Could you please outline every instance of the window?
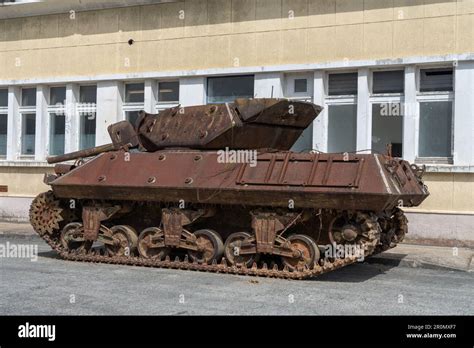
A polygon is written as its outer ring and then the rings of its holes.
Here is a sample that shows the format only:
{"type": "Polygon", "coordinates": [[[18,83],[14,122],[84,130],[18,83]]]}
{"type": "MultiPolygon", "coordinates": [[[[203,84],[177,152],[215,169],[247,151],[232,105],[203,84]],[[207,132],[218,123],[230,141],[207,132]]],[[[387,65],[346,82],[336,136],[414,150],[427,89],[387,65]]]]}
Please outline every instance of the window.
{"type": "Polygon", "coordinates": [[[66,111],[66,86],[58,86],[56,87],[50,87],[50,95],[48,108],[49,122],[49,144],[48,155],[62,155],[65,151],[65,147],[66,111]]]}
{"type": "Polygon", "coordinates": [[[423,68],[419,70],[419,91],[417,97],[419,116],[419,126],[417,146],[417,162],[451,164],[453,159],[453,113],[454,101],[453,68],[423,68]]]}
{"type": "Polygon", "coordinates": [[[399,70],[397,71],[379,71],[373,72],[373,77],[372,90],[374,94],[402,93],[404,92],[404,75],[405,75],[403,70],[399,70]]]}
{"type": "Polygon", "coordinates": [[[80,86],[80,104],[78,107],[78,112],[80,120],[79,147],[82,151],[82,149],[90,148],[95,146],[96,130],[96,116],[97,86],[80,86]]]}
{"type": "Polygon", "coordinates": [[[36,106],[36,88],[23,88],[21,92],[21,106],[26,107],[32,107],[36,106]]]}
{"type": "Polygon", "coordinates": [[[8,116],[9,115],[1,113],[3,114],[0,114],[0,156],[6,156],[7,148],[7,132],[8,120],[8,116]]]}
{"type": "Polygon", "coordinates": [[[352,105],[330,105],[328,109],[328,152],[334,153],[347,152],[352,152],[356,150],[357,128],[357,104],[352,105]]]}
{"type": "Polygon", "coordinates": [[[333,152],[337,153],[346,152],[353,152],[357,150],[357,100],[358,78],[358,73],[335,73],[328,75],[328,96],[326,99],[328,118],[328,152],[333,152]]]}
{"type": "Polygon", "coordinates": [[[96,104],[97,100],[97,87],[95,86],[80,86],[80,103],[87,104],[96,104]]]}
{"type": "Polygon", "coordinates": [[[420,157],[452,157],[452,119],[453,105],[451,101],[420,102],[420,120],[419,143],[419,147],[418,152],[420,157]]]}
{"type": "MultiPolygon", "coordinates": [[[[288,99],[293,100],[312,102],[313,98],[313,90],[314,72],[300,72],[296,73],[290,73],[285,75],[285,84],[283,89],[284,97],[288,99]]],[[[291,151],[298,152],[307,152],[313,149],[313,126],[312,124],[306,128],[300,137],[295,143],[291,149],[291,151]]]]}
{"type": "Polygon", "coordinates": [[[21,154],[29,156],[35,154],[35,144],[36,122],[36,114],[32,113],[23,113],[22,116],[22,127],[21,150],[21,154]]]}
{"type": "Polygon", "coordinates": [[[125,120],[129,121],[133,125],[135,125],[137,120],[139,111],[144,110],[144,90],[145,86],[144,83],[130,83],[125,85],[125,102],[123,105],[123,111],[125,116],[125,120]]]}
{"type": "Polygon", "coordinates": [[[139,116],[139,111],[127,111],[125,112],[126,118],[126,120],[130,122],[133,126],[135,126],[138,118],[139,116]]]}
{"type": "Polygon", "coordinates": [[[432,92],[449,91],[453,91],[453,69],[449,68],[450,69],[420,69],[420,92],[432,92]]]}
{"type": "Polygon", "coordinates": [[[307,91],[307,79],[295,79],[294,82],[294,92],[297,93],[306,93],[307,91]]]}
{"type": "Polygon", "coordinates": [[[20,138],[21,148],[20,155],[28,157],[35,155],[35,148],[36,126],[36,88],[21,88],[21,102],[19,110],[21,125],[21,140],[20,138]]]}
{"type": "Polygon", "coordinates": [[[240,76],[218,77],[208,77],[208,97],[207,103],[223,103],[232,102],[238,98],[253,98],[254,94],[254,78],[253,74],[248,76],[240,76]]]}
{"type": "Polygon", "coordinates": [[[179,81],[164,81],[158,83],[158,100],[160,103],[165,102],[171,102],[178,103],[179,101],[179,81]]]}
{"type": "Polygon", "coordinates": [[[144,102],[144,84],[142,83],[131,83],[125,85],[125,103],[139,103],[143,104],[144,102]]]}
{"type": "Polygon", "coordinates": [[[372,145],[371,147],[373,152],[385,154],[387,153],[387,145],[391,145],[392,156],[397,157],[402,157],[403,122],[401,106],[402,107],[401,103],[388,103],[372,104],[372,145]]]}
{"type": "Polygon", "coordinates": [[[66,87],[51,87],[50,90],[50,101],[49,105],[52,106],[56,106],[65,105],[66,95],[66,87]]]}
{"type": "Polygon", "coordinates": [[[8,105],[8,89],[0,89],[0,108],[9,106],[8,105]]]}
{"type": "Polygon", "coordinates": [[[7,150],[7,140],[8,118],[8,89],[0,89],[0,157],[5,157],[7,150]]]}
{"type": "Polygon", "coordinates": [[[356,95],[357,95],[358,81],[358,73],[337,73],[335,74],[329,74],[328,91],[328,95],[331,96],[356,95]]]}
{"type": "Polygon", "coordinates": [[[96,119],[95,114],[83,113],[80,116],[80,142],[79,146],[81,150],[84,149],[95,147],[96,123],[96,119]]]}
{"type": "Polygon", "coordinates": [[[50,145],[49,154],[54,155],[60,155],[64,154],[65,146],[65,115],[61,114],[51,113],[50,116],[50,145]]]}

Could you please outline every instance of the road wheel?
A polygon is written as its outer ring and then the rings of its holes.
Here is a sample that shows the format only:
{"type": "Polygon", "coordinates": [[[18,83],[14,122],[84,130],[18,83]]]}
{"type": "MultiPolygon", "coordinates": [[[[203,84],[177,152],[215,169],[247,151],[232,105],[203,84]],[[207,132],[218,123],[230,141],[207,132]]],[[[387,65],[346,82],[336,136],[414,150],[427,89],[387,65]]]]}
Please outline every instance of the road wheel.
{"type": "Polygon", "coordinates": [[[62,230],[60,237],[60,241],[63,248],[67,251],[86,252],[90,250],[92,246],[92,242],[84,240],[84,229],[82,223],[75,222],[67,224],[62,230]]]}
{"type": "Polygon", "coordinates": [[[138,251],[140,256],[149,259],[156,259],[160,260],[166,257],[170,253],[170,249],[166,247],[157,245],[164,244],[164,232],[160,228],[154,227],[150,227],[142,231],[138,239],[138,251]]]}
{"type": "Polygon", "coordinates": [[[110,256],[131,256],[135,251],[137,247],[137,242],[138,240],[136,231],[132,227],[125,225],[116,225],[110,229],[112,233],[113,239],[114,244],[105,244],[107,252],[110,256]]]}
{"type": "Polygon", "coordinates": [[[189,250],[188,254],[191,260],[201,263],[209,264],[214,260],[219,261],[224,253],[224,245],[222,239],[218,233],[212,230],[208,229],[202,229],[193,233],[196,239],[197,250],[189,250]]]}
{"type": "Polygon", "coordinates": [[[224,248],[225,256],[226,260],[232,265],[241,266],[245,265],[249,268],[255,262],[258,256],[257,254],[245,254],[241,255],[240,252],[242,243],[246,240],[250,240],[251,236],[248,232],[238,232],[230,235],[226,240],[224,248]]]}
{"type": "Polygon", "coordinates": [[[304,235],[300,235],[296,234],[298,235],[293,235],[288,238],[288,242],[289,242],[293,251],[294,255],[293,257],[282,257],[283,263],[289,268],[293,270],[298,270],[306,268],[312,269],[315,262],[319,260],[320,256],[319,248],[316,243],[311,237],[304,235]]]}

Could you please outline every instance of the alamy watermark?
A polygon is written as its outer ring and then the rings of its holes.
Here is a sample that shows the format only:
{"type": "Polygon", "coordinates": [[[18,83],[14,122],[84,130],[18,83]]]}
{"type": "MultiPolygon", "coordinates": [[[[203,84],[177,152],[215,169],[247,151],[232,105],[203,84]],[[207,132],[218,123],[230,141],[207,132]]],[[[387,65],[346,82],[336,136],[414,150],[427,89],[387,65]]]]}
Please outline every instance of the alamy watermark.
{"type": "Polygon", "coordinates": [[[218,157],[217,159],[218,163],[249,163],[250,167],[256,167],[257,163],[257,150],[232,150],[227,147],[223,150],[217,151],[218,157]]]}
{"type": "Polygon", "coordinates": [[[29,258],[32,262],[36,262],[38,258],[38,246],[33,244],[13,244],[9,242],[4,243],[6,244],[0,244],[0,258],[29,258]]]}
{"type": "Polygon", "coordinates": [[[333,258],[338,259],[343,258],[356,257],[358,262],[363,262],[365,257],[364,249],[361,245],[357,244],[338,244],[334,243],[332,244],[327,244],[325,247],[325,258],[333,258]]]}

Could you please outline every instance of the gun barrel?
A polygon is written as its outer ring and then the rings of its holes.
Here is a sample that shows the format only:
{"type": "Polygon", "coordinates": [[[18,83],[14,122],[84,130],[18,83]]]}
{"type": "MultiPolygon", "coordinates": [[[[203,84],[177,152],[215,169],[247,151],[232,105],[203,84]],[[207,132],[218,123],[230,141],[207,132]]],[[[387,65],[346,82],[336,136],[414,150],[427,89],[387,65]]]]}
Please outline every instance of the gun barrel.
{"type": "Polygon", "coordinates": [[[49,164],[53,164],[71,160],[74,160],[79,158],[95,156],[104,152],[116,150],[114,144],[106,144],[99,146],[95,147],[77,151],[61,155],[47,157],[47,161],[49,164]]]}

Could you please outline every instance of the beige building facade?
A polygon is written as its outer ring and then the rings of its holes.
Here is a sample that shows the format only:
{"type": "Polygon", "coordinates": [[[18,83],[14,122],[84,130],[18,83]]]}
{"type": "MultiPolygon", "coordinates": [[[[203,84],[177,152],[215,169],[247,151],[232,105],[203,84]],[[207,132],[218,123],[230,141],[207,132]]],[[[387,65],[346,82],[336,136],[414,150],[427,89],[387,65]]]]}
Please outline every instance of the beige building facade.
{"type": "Polygon", "coordinates": [[[179,104],[186,106],[229,101],[236,97],[281,97],[308,100],[325,107],[323,112],[295,146],[295,151],[314,150],[331,152],[370,151],[384,152],[388,143],[395,154],[413,162],[427,165],[426,182],[432,195],[418,208],[409,210],[411,238],[419,241],[457,245],[474,245],[474,39],[474,0],[197,0],[175,1],[106,1],[50,0],[37,3],[0,4],[0,192],[0,218],[6,220],[26,220],[30,200],[48,187],[42,183],[43,173],[53,170],[45,162],[45,157],[109,142],[106,129],[109,124],[125,119],[133,120],[138,110],[153,112],[179,104]]]}

